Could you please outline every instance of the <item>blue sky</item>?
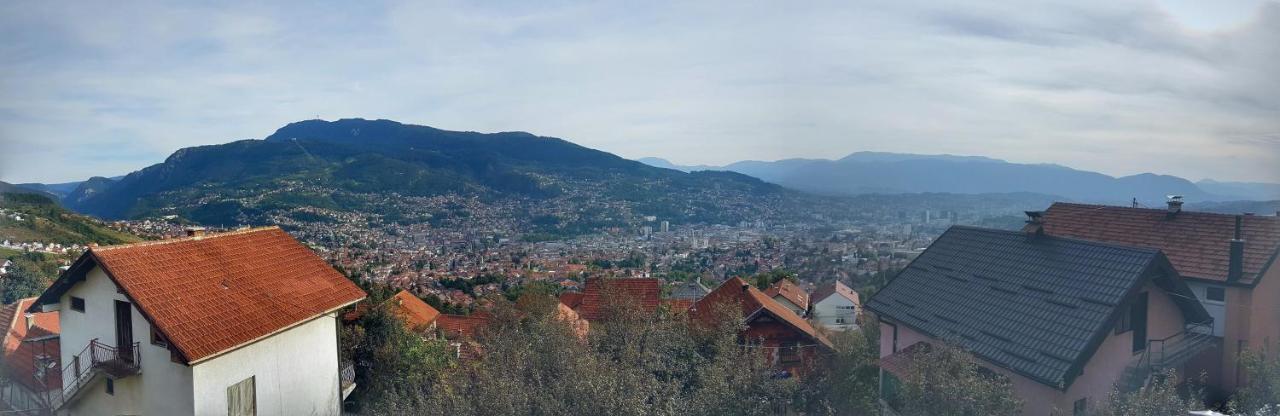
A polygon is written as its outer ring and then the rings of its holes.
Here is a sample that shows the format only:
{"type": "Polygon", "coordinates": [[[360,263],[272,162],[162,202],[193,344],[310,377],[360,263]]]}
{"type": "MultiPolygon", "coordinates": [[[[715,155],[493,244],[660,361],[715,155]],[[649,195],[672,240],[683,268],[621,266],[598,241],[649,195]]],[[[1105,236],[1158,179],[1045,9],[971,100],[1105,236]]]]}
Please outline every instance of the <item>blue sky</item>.
{"type": "Polygon", "coordinates": [[[1153,172],[1187,177],[1280,182],[1280,33],[1280,2],[1264,0],[1198,1],[906,2],[608,2],[261,2],[201,4],[9,1],[0,5],[0,180],[56,182],[122,174],[159,162],[179,148],[266,136],[285,123],[309,118],[385,118],[455,130],[522,131],[562,138],[631,158],[658,156],[683,164],[721,164],[744,159],[768,160],[795,157],[837,158],[861,150],[982,155],[1020,162],[1055,163],[1117,175],[1153,172]]]}

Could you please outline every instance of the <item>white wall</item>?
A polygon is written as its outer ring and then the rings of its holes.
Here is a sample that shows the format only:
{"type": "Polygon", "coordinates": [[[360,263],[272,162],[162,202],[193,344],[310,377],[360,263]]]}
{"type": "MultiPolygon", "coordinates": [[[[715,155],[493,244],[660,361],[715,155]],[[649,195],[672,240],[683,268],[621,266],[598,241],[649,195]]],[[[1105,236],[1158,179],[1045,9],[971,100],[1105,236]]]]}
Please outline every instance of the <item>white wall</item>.
{"type": "Polygon", "coordinates": [[[803,317],[807,311],[799,306],[793,303],[784,296],[778,295],[772,298],[780,304],[789,309],[798,315],[803,317]]]}
{"type": "Polygon", "coordinates": [[[227,414],[227,388],[252,376],[256,379],[257,415],[339,415],[340,403],[337,342],[337,319],[335,314],[327,314],[283,332],[204,362],[198,363],[193,367],[196,414],[207,415],[227,414]]]}
{"type": "Polygon", "coordinates": [[[820,325],[830,329],[840,330],[857,329],[857,323],[856,319],[859,312],[855,303],[851,300],[837,294],[832,294],[821,301],[814,304],[812,314],[814,321],[820,325]],[[839,309],[842,307],[854,307],[854,309],[839,309]],[[840,318],[843,318],[844,323],[839,323],[840,318]]]}
{"type": "MultiPolygon", "coordinates": [[[[150,344],[150,324],[134,306],[132,314],[133,341],[140,343],[141,373],[114,381],[114,395],[106,394],[105,381],[100,377],[92,383],[83,387],[84,391],[63,413],[78,415],[113,414],[174,415],[192,414],[192,377],[191,368],[183,364],[171,362],[168,349],[150,344]]],[[[73,357],[82,352],[92,339],[111,346],[116,343],[114,300],[128,301],[101,268],[95,267],[86,275],[86,280],[75,285],[60,299],[61,357],[64,371],[73,366],[73,357]],[[85,312],[78,312],[70,309],[70,296],[85,298],[85,312]]],[[[88,369],[89,359],[86,355],[81,362],[82,369],[88,369]]],[[[64,385],[72,382],[71,377],[64,377],[64,385]]]]}
{"type": "Polygon", "coordinates": [[[1207,299],[1207,289],[1211,286],[1225,289],[1223,285],[1212,285],[1198,281],[1184,280],[1188,285],[1214,321],[1213,330],[1213,336],[1223,337],[1226,324],[1226,308],[1225,297],[1223,301],[1211,301],[1207,299]]]}

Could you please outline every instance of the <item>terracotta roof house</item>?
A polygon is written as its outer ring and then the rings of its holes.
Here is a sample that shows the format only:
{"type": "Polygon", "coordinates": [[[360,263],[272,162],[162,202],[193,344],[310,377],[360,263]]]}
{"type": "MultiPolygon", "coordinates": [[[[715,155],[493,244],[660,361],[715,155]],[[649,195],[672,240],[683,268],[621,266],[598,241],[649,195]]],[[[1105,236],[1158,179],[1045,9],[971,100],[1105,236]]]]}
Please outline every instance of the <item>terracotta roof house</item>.
{"type": "Polygon", "coordinates": [[[651,278],[590,278],[586,282],[579,305],[574,309],[582,318],[588,321],[594,321],[603,318],[606,313],[606,307],[610,302],[631,303],[645,312],[652,313],[656,311],[660,303],[661,289],[661,283],[659,279],[651,278]]]}
{"type": "Polygon", "coordinates": [[[1065,203],[1055,203],[1042,213],[1029,212],[1028,230],[1041,229],[1045,234],[1092,240],[1161,250],[1181,276],[1186,278],[1196,297],[1214,319],[1213,334],[1216,338],[1216,347],[1199,357],[1188,371],[1195,373],[1205,372],[1210,386],[1229,392],[1243,381],[1237,358],[1241,351],[1251,348],[1276,348],[1280,338],[1280,316],[1275,313],[1280,301],[1280,268],[1275,265],[1280,254],[1280,216],[1237,215],[1184,211],[1180,199],[1172,198],[1165,209],[1153,209],[1065,203]]]}
{"type": "Polygon", "coordinates": [[[717,307],[727,307],[739,310],[747,326],[741,335],[743,342],[747,345],[761,349],[779,369],[793,375],[803,375],[820,354],[831,350],[833,346],[829,340],[815,329],[812,325],[787,307],[775,301],[742,279],[735,277],[724,282],[710,293],[693,304],[688,311],[688,317],[708,325],[718,318],[717,307]]]}
{"type": "Polygon", "coordinates": [[[810,296],[811,305],[810,319],[817,324],[829,329],[838,330],[857,329],[858,320],[861,310],[861,302],[858,293],[842,283],[836,281],[818,287],[810,296]]]}
{"type": "Polygon", "coordinates": [[[809,295],[797,285],[789,279],[782,279],[772,285],[764,291],[765,295],[790,309],[798,315],[803,316],[807,314],[809,306],[809,295]]]}
{"type": "Polygon", "coordinates": [[[49,399],[57,396],[62,389],[59,336],[60,330],[58,313],[54,312],[25,313],[36,298],[25,298],[0,308],[0,322],[4,323],[3,350],[0,354],[1,369],[12,382],[0,387],[0,406],[15,410],[40,409],[47,408],[49,399]]]}
{"type": "Polygon", "coordinates": [[[104,247],[91,247],[26,310],[32,313],[58,311],[60,323],[60,355],[64,370],[61,395],[51,406],[58,413],[91,414],[224,414],[230,409],[235,414],[339,414],[341,398],[337,338],[337,310],[362,300],[366,294],[317,255],[276,226],[205,235],[202,230],[191,230],[186,238],[104,247]]]}
{"type": "Polygon", "coordinates": [[[421,333],[434,333],[437,318],[441,315],[439,311],[406,290],[401,290],[389,299],[385,303],[394,314],[402,319],[410,330],[421,333]]]}
{"type": "Polygon", "coordinates": [[[469,315],[460,315],[442,314],[438,316],[436,323],[442,337],[449,341],[451,346],[455,348],[455,354],[462,360],[472,360],[478,358],[483,351],[475,339],[493,319],[492,315],[484,311],[480,311],[469,315]]]}
{"type": "MultiPolygon", "coordinates": [[[[912,344],[952,342],[973,353],[984,367],[1011,380],[1016,395],[1024,401],[1023,414],[1043,415],[1058,411],[1083,411],[1105,402],[1114,387],[1128,390],[1141,385],[1159,367],[1175,367],[1210,345],[1207,330],[1208,312],[1196,301],[1190,289],[1160,250],[1132,247],[1032,233],[952,226],[864,305],[880,318],[882,361],[903,361],[893,357],[912,344]]],[[[882,371],[882,388],[895,380],[882,371]]]]}

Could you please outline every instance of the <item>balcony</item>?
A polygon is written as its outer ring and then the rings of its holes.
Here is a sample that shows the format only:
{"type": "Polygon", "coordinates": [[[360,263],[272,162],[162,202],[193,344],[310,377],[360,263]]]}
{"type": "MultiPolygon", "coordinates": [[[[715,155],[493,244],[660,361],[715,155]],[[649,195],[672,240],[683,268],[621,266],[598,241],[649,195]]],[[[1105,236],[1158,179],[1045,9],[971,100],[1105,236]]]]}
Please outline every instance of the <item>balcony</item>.
{"type": "Polygon", "coordinates": [[[1200,353],[1217,345],[1221,339],[1212,335],[1213,331],[1212,321],[1187,325],[1183,331],[1163,339],[1149,340],[1146,348],[1140,356],[1126,368],[1117,384],[1122,392],[1136,391],[1146,384],[1153,378],[1168,368],[1176,368],[1195,357],[1200,353]]]}
{"type": "Polygon", "coordinates": [[[124,378],[141,373],[139,343],[135,343],[123,350],[100,342],[95,338],[78,354],[72,357],[72,362],[63,364],[63,388],[49,393],[48,408],[54,410],[59,409],[72,400],[100,375],[114,379],[124,378]]]}

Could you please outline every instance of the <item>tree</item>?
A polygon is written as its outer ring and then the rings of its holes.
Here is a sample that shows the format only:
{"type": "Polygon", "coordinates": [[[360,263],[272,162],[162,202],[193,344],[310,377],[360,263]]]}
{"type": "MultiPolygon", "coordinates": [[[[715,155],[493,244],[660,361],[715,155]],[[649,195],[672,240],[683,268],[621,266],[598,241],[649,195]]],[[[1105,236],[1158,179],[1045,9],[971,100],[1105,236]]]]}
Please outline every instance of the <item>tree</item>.
{"type": "Polygon", "coordinates": [[[399,410],[415,408],[423,404],[421,399],[436,383],[441,373],[455,364],[453,349],[443,340],[425,339],[407,329],[402,321],[384,308],[374,307],[364,314],[357,325],[345,328],[342,334],[344,352],[349,351],[357,365],[357,384],[356,401],[371,410],[373,414],[400,413],[399,410]]]}
{"type": "Polygon", "coordinates": [[[1185,396],[1180,394],[1176,383],[1178,379],[1176,371],[1171,369],[1163,373],[1156,375],[1151,383],[1135,391],[1127,393],[1112,391],[1107,406],[1092,412],[1097,416],[1148,416],[1185,415],[1194,410],[1204,410],[1203,397],[1199,389],[1192,389],[1185,396]]]}
{"type": "Polygon", "coordinates": [[[806,380],[801,399],[810,414],[864,415],[879,413],[879,371],[877,360],[879,351],[878,336],[878,322],[869,319],[862,329],[830,333],[828,336],[835,346],[835,351],[824,366],[814,375],[812,380],[806,380]]]}
{"type": "Polygon", "coordinates": [[[43,276],[35,265],[21,258],[16,260],[8,273],[0,278],[0,303],[9,304],[20,299],[39,295],[52,281],[43,276]]]}
{"type": "Polygon", "coordinates": [[[982,367],[972,355],[960,347],[946,343],[925,345],[911,353],[899,393],[899,407],[903,415],[971,416],[976,415],[1016,415],[1021,413],[1021,402],[1013,395],[1012,384],[1008,379],[982,367]]]}
{"type": "Polygon", "coordinates": [[[1247,384],[1238,390],[1236,394],[1232,399],[1229,406],[1233,413],[1260,415],[1280,415],[1280,355],[1273,352],[1267,355],[1266,350],[1258,351],[1251,351],[1243,352],[1239,359],[1242,367],[1247,377],[1247,384]]]}

